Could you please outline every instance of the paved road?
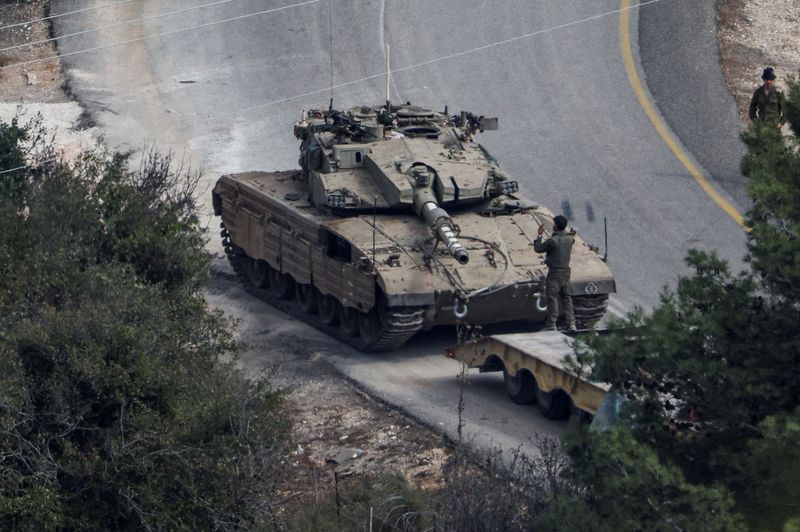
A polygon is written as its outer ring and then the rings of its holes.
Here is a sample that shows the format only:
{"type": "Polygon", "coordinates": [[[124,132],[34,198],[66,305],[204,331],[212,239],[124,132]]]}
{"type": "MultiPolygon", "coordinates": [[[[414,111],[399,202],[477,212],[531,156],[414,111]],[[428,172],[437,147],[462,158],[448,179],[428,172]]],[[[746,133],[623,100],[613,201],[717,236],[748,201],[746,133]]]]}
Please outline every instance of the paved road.
{"type": "Polygon", "coordinates": [[[746,150],[738,135],[743,128],[733,96],[728,89],[720,68],[720,55],[716,32],[716,10],[714,2],[698,2],[694,0],[673,0],[659,3],[642,10],[640,21],[640,46],[643,70],[646,74],[649,87],[664,117],[680,139],[700,163],[723,189],[734,198],[742,211],[750,205],[740,168],[740,162],[746,150]]]}
{"type": "MultiPolygon", "coordinates": [[[[355,0],[319,1],[218,24],[213,22],[288,6],[290,2],[240,0],[170,16],[161,16],[191,5],[184,0],[143,0],[60,20],[56,30],[63,33],[129,19],[151,18],[139,23],[59,41],[63,53],[135,39],[139,41],[68,58],[64,65],[74,92],[91,109],[112,143],[139,147],[149,139],[167,145],[204,166],[210,181],[219,173],[251,169],[282,169],[296,167],[297,146],[290,129],[302,109],[326,105],[332,93],[337,108],[384,99],[384,45],[392,45],[393,98],[436,108],[463,109],[500,117],[501,130],[479,137],[534,198],[555,209],[566,211],[585,239],[602,245],[603,219],[608,218],[611,266],[618,279],[619,295],[612,301],[615,312],[656,305],[660,289],[686,270],[682,260],[689,248],[714,249],[737,264],[744,250],[744,232],[710,199],[657,133],[631,87],[620,46],[620,0],[505,0],[499,3],[470,0],[355,0]]],[[[455,333],[446,329],[419,336],[404,350],[382,357],[367,357],[329,340],[259,303],[252,311],[295,331],[311,349],[325,353],[341,370],[374,393],[432,425],[454,431],[458,366],[440,355],[455,333]]],[[[559,434],[564,426],[546,421],[534,409],[514,407],[503,395],[497,375],[474,376],[467,392],[467,433],[481,444],[524,445],[535,433],[559,434]]],[[[91,4],[97,0],[60,0],[54,12],[91,4]]],[[[230,286],[228,306],[238,309],[246,296],[230,286]]],[[[638,12],[634,9],[630,33],[637,62],[638,12]]],[[[663,51],[667,62],[683,62],[680,45],[663,51]]],[[[676,0],[664,0],[642,8],[674,6],[676,0]]]]}

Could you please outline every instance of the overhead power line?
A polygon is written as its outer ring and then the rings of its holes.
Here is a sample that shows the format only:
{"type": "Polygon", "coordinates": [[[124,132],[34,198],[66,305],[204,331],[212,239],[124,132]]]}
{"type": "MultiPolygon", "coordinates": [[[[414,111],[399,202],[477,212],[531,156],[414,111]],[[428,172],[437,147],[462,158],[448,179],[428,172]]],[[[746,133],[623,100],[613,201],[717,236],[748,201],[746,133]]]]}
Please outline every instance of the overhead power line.
{"type": "Polygon", "coordinates": [[[220,5],[232,2],[238,0],[218,0],[218,1],[198,6],[194,6],[156,15],[114,23],[109,25],[101,26],[59,36],[21,44],[0,49],[0,52],[42,44],[62,39],[83,35],[130,24],[152,20],[196,10],[220,5]]]}
{"type": "Polygon", "coordinates": [[[59,160],[60,158],[56,157],[33,163],[20,166],[13,168],[0,171],[0,175],[9,173],[28,168],[32,168],[44,165],[45,164],[59,160]]]}
{"type": "Polygon", "coordinates": [[[80,13],[95,10],[105,9],[134,1],[135,0],[122,0],[113,3],[85,8],[63,13],[48,16],[17,23],[11,24],[4,26],[0,26],[0,30],[12,28],[50,20],[57,18],[80,13]]]}
{"type": "MultiPolygon", "coordinates": [[[[489,49],[588,22],[660,2],[662,0],[647,0],[638,4],[606,12],[543,29],[516,36],[510,38],[446,55],[411,65],[391,70],[392,74],[404,72],[473,53],[489,49]]],[[[321,0],[309,0],[304,2],[248,14],[163,33],[151,35],[98,47],[76,51],[24,62],[0,66],[0,70],[42,62],[58,58],[92,52],[159,37],[167,36],[274,12],[316,3],[321,0]]],[[[241,109],[236,112],[241,113],[327,92],[332,90],[349,86],[367,81],[384,77],[386,72],[376,74],[311,91],[281,98],[241,109]]]]}
{"type": "MultiPolygon", "coordinates": [[[[615,10],[602,13],[581,19],[520,35],[492,43],[450,54],[389,71],[393,74],[399,73],[419,68],[454,58],[496,47],[588,22],[660,2],[662,0],[648,0],[638,4],[615,10]]],[[[105,46],[58,55],[46,58],[0,67],[0,70],[7,68],[46,61],[54,58],[91,52],[157,37],[165,36],[228,22],[319,2],[321,0],[310,0],[305,2],[221,20],[170,32],[142,37],[105,46]]],[[[237,112],[245,112],[327,92],[336,89],[383,77],[387,74],[383,72],[308,92],[278,99],[241,109],[237,112]]],[[[31,164],[0,171],[0,175],[35,166],[31,164]]],[[[38,163],[43,164],[57,159],[50,159],[38,163]]]]}
{"type": "Polygon", "coordinates": [[[303,2],[229,18],[162,33],[150,35],[97,47],[59,54],[32,60],[0,66],[0,70],[25,66],[76,55],[93,52],[143,41],[155,38],[169,36],[212,26],[276,12],[292,8],[318,3],[321,0],[308,0],[303,2]]]}
{"type": "MultiPolygon", "coordinates": [[[[391,74],[399,73],[419,68],[458,57],[519,41],[536,36],[610,16],[651,4],[657,3],[662,0],[647,0],[638,4],[576,20],[566,23],[520,35],[492,43],[442,56],[422,62],[400,68],[390,70],[391,74]]],[[[240,113],[289,101],[327,92],[336,89],[387,76],[385,71],[381,73],[372,75],[301,94],[286,97],[242,109],[236,112],[240,113]]]]}
{"type": "Polygon", "coordinates": [[[20,166],[13,168],[0,171],[0,175],[3,174],[9,173],[27,168],[28,168],[34,165],[22,165],[24,166],[20,166]]]}

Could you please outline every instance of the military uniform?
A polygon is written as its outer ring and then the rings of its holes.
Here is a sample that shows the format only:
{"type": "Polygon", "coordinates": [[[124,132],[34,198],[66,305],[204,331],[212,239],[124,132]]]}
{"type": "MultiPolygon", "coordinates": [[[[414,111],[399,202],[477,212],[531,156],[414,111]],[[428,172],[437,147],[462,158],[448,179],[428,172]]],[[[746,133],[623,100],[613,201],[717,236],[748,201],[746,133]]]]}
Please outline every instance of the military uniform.
{"type": "Polygon", "coordinates": [[[762,84],[754,93],[749,108],[749,116],[752,121],[760,121],[778,124],[782,123],[783,119],[782,114],[782,103],[783,95],[774,87],[768,92],[762,84]]]}
{"type": "Polygon", "coordinates": [[[556,230],[548,240],[543,242],[540,235],[534,242],[534,250],[539,253],[546,253],[546,263],[549,269],[546,280],[547,317],[545,327],[555,327],[556,322],[559,314],[558,310],[559,300],[569,328],[575,328],[575,320],[572,303],[570,283],[570,264],[571,252],[574,242],[574,234],[556,230]]]}

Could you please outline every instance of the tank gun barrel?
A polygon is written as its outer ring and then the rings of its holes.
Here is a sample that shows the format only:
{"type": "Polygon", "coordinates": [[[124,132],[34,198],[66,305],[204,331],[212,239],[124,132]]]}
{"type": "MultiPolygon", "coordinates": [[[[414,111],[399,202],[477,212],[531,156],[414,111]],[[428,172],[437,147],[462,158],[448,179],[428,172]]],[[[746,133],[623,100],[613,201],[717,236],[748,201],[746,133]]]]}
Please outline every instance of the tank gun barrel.
{"type": "Polygon", "coordinates": [[[456,236],[455,229],[452,220],[446,211],[433,202],[428,202],[422,205],[420,214],[436,235],[447,247],[449,253],[461,264],[467,264],[469,260],[469,256],[465,248],[461,245],[456,236]]]}
{"type": "Polygon", "coordinates": [[[415,165],[407,172],[411,178],[414,189],[413,201],[416,212],[428,225],[432,230],[434,234],[447,248],[449,253],[461,264],[467,264],[469,260],[468,253],[458,240],[456,227],[447,211],[440,207],[431,186],[431,179],[427,167],[423,165],[415,165]]]}

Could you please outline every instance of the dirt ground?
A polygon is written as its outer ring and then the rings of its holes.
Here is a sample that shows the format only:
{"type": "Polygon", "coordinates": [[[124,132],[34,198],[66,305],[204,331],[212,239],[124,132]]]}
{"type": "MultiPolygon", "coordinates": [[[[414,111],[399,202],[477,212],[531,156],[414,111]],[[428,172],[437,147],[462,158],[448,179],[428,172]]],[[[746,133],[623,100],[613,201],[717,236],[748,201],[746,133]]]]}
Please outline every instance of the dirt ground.
{"type": "Polygon", "coordinates": [[[54,134],[54,144],[60,148],[64,157],[71,158],[82,149],[96,145],[97,132],[92,127],[86,127],[83,110],[78,102],[72,100],[63,90],[59,61],[55,59],[15,67],[14,65],[51,57],[58,53],[50,37],[50,27],[47,21],[27,22],[48,17],[44,0],[32,0],[18,1],[0,0],[0,74],[0,119],[8,122],[16,116],[24,123],[40,114],[44,126],[54,134]],[[30,46],[22,46],[28,43],[39,43],[30,46]]]}
{"type": "MultiPolygon", "coordinates": [[[[10,65],[52,56],[56,54],[54,46],[49,42],[16,48],[12,48],[28,43],[44,41],[50,38],[49,24],[43,21],[5,28],[10,25],[47,17],[45,6],[43,0],[32,0],[18,1],[0,0],[0,27],[4,27],[0,33],[0,67],[6,67],[10,65]]],[[[0,101],[8,103],[26,102],[47,103],[69,102],[69,98],[61,89],[60,63],[57,59],[13,68],[3,68],[0,72],[0,101]]]]}
{"type": "MultiPolygon", "coordinates": [[[[239,323],[240,339],[246,346],[240,358],[250,377],[266,374],[274,384],[288,390],[287,411],[293,421],[292,449],[284,458],[284,465],[289,472],[284,483],[279,487],[278,509],[282,512],[319,498],[320,494],[330,493],[334,471],[343,479],[392,472],[401,473],[416,488],[435,489],[441,485],[443,465],[451,453],[452,445],[438,433],[423,426],[392,407],[372,398],[339,374],[328,364],[325,349],[334,350],[338,347],[334,340],[320,351],[309,351],[303,338],[297,338],[295,329],[271,325],[273,316],[281,313],[246,293],[223,265],[225,259],[219,256],[212,264],[213,280],[205,295],[210,307],[222,310],[239,323]]],[[[456,416],[458,405],[453,404],[453,411],[456,416]]]]}
{"type": "MultiPolygon", "coordinates": [[[[256,348],[266,350],[272,360],[284,354],[292,357],[291,371],[278,370],[277,381],[289,388],[288,411],[294,420],[293,449],[285,458],[286,464],[293,472],[281,488],[284,504],[290,504],[316,497],[319,484],[327,484],[334,468],[343,476],[390,470],[402,472],[411,483],[421,488],[432,489],[442,484],[442,466],[450,452],[450,447],[438,433],[420,425],[397,411],[364,394],[314,356],[302,352],[302,345],[293,350],[280,343],[280,337],[268,335],[263,338],[244,338],[256,348]]],[[[720,45],[725,75],[744,117],[753,90],[760,82],[759,77],[764,65],[774,66],[781,80],[790,74],[797,75],[800,67],[800,51],[796,30],[800,23],[800,2],[796,0],[718,0],[720,45]]],[[[95,134],[82,120],[80,106],[64,92],[57,59],[41,63],[0,69],[0,118],[8,120],[18,112],[20,102],[25,113],[42,113],[45,125],[59,129],[58,137],[67,152],[89,145],[95,134]]],[[[46,0],[0,1],[0,67],[55,55],[57,51],[51,42],[6,50],[24,43],[49,39],[50,25],[42,21],[11,27],[6,26],[47,16],[46,0]]],[[[210,306],[218,306],[234,283],[220,274],[209,289],[208,297],[210,306]]],[[[237,318],[246,319],[245,307],[237,318]]]]}
{"type": "Polygon", "coordinates": [[[800,38],[797,33],[800,26],[800,2],[796,0],[717,0],[718,16],[718,37],[726,80],[736,100],[743,119],[747,117],[747,110],[754,90],[761,84],[760,76],[765,66],[774,66],[777,76],[776,85],[785,91],[785,79],[790,76],[797,79],[800,72],[800,38]]]}

